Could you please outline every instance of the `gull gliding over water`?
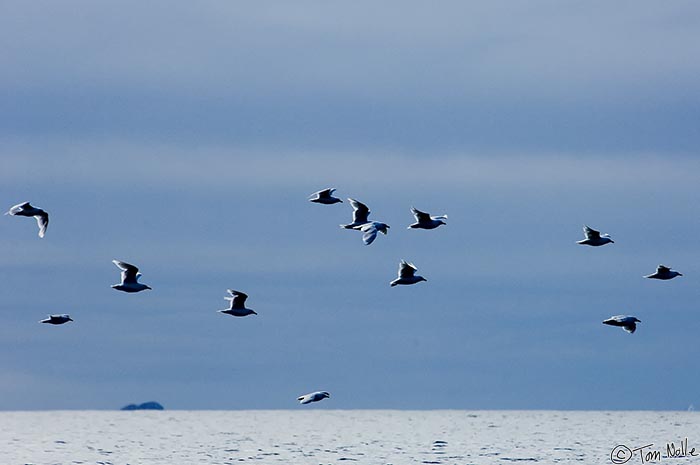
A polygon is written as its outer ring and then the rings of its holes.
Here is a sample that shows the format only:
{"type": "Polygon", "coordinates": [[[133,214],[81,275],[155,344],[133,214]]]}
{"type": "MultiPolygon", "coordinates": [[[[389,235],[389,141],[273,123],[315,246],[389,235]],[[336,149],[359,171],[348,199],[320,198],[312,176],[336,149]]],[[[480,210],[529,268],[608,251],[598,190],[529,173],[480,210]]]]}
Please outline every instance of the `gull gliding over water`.
{"type": "Polygon", "coordinates": [[[622,327],[626,332],[630,333],[634,333],[636,329],[636,323],[642,322],[633,316],[622,315],[618,315],[609,318],[603,321],[603,324],[614,326],[622,327]]]}
{"type": "Polygon", "coordinates": [[[136,266],[117,260],[112,261],[121,271],[121,283],[112,285],[111,287],[118,290],[130,293],[134,293],[148,289],[148,291],[152,289],[148,286],[137,281],[141,274],[136,266]]]}
{"type": "Polygon", "coordinates": [[[38,234],[40,238],[44,237],[49,221],[48,213],[42,209],[31,206],[29,201],[13,206],[9,211],[4,214],[8,215],[17,216],[34,217],[36,220],[39,228],[39,232],[38,234]]]}
{"type": "Polygon", "coordinates": [[[614,243],[614,241],[610,238],[608,234],[601,235],[600,232],[591,228],[586,225],[584,225],[583,229],[586,236],[586,239],[578,241],[576,242],[581,245],[600,246],[610,243],[614,243]]]}
{"type": "Polygon", "coordinates": [[[409,285],[417,283],[421,281],[427,281],[424,277],[415,275],[417,268],[411,263],[402,260],[399,266],[398,274],[398,278],[390,282],[391,287],[398,285],[409,285]]]}
{"type": "Polygon", "coordinates": [[[674,278],[678,276],[683,276],[683,274],[679,272],[670,269],[670,268],[663,265],[659,265],[654,273],[644,276],[646,278],[664,280],[669,280],[674,278]]]}
{"type": "Polygon", "coordinates": [[[73,321],[68,314],[61,314],[59,315],[49,315],[49,317],[45,319],[38,321],[41,323],[46,323],[56,325],[60,325],[68,322],[69,321],[73,321]]]}
{"type": "Polygon", "coordinates": [[[325,391],[319,391],[311,393],[298,397],[297,400],[302,404],[307,404],[313,402],[317,402],[330,397],[329,393],[325,391]]]}
{"type": "Polygon", "coordinates": [[[227,314],[238,317],[242,317],[253,314],[257,315],[257,313],[251,309],[245,307],[245,302],[248,296],[245,293],[237,291],[231,289],[227,289],[227,292],[231,295],[223,298],[230,301],[230,308],[223,310],[219,310],[219,312],[227,314]]]}
{"type": "Polygon", "coordinates": [[[434,229],[442,225],[446,225],[445,221],[442,221],[447,219],[447,215],[437,216],[430,216],[430,214],[417,210],[415,207],[411,207],[411,211],[416,219],[417,222],[412,224],[408,226],[408,229],[434,229]]]}
{"type": "Polygon", "coordinates": [[[338,203],[342,203],[342,199],[331,196],[336,189],[334,188],[327,188],[327,189],[319,191],[313,194],[309,200],[311,202],[323,204],[328,205],[338,203]]]}

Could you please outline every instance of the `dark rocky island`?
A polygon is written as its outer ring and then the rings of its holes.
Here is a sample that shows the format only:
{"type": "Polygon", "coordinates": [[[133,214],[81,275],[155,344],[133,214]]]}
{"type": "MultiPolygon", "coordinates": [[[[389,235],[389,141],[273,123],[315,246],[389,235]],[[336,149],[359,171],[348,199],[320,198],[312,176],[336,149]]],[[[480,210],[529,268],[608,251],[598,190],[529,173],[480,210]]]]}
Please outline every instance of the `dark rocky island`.
{"type": "Polygon", "coordinates": [[[157,402],[151,401],[152,402],[147,402],[140,404],[130,404],[120,409],[122,410],[128,410],[126,411],[135,410],[164,410],[163,406],[157,402]]]}

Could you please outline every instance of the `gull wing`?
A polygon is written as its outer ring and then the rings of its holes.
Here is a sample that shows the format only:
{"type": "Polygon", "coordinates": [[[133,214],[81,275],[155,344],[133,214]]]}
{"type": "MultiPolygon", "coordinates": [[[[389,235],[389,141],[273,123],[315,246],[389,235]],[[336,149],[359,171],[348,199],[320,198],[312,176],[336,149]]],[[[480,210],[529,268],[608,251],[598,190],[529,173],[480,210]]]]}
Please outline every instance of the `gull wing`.
{"type": "Polygon", "coordinates": [[[39,229],[39,234],[38,232],[39,237],[43,238],[45,234],[46,230],[48,226],[49,220],[48,214],[42,210],[40,210],[40,213],[34,216],[37,222],[39,229]]]}
{"type": "Polygon", "coordinates": [[[671,271],[670,267],[667,267],[663,265],[659,265],[657,268],[657,273],[663,274],[667,273],[671,271]]]}
{"type": "Polygon", "coordinates": [[[418,210],[414,207],[411,207],[411,211],[416,219],[419,223],[430,222],[431,218],[429,214],[418,210]]]}
{"type": "Polygon", "coordinates": [[[24,210],[26,208],[32,208],[30,204],[30,202],[23,202],[23,203],[12,206],[8,212],[5,214],[13,215],[13,216],[24,210]]]}
{"type": "Polygon", "coordinates": [[[348,202],[349,201],[353,209],[353,223],[364,223],[368,222],[368,218],[370,211],[368,207],[364,204],[354,199],[348,198],[348,202]]]}
{"type": "Polygon", "coordinates": [[[589,227],[590,226],[584,225],[583,229],[587,239],[600,239],[600,232],[589,227]]]}
{"type": "Polygon", "coordinates": [[[245,308],[245,302],[248,297],[248,295],[242,292],[230,289],[227,289],[227,292],[233,297],[224,298],[231,301],[231,309],[241,309],[245,308]]]}
{"type": "Polygon", "coordinates": [[[636,323],[633,321],[629,322],[627,322],[622,326],[623,330],[631,334],[635,332],[636,328],[636,323]]]}
{"type": "Polygon", "coordinates": [[[399,273],[398,271],[399,278],[412,278],[417,270],[417,268],[411,263],[402,260],[399,266],[399,273]]]}
{"type": "Polygon", "coordinates": [[[375,240],[377,236],[378,230],[374,224],[370,223],[362,227],[361,230],[363,233],[362,239],[365,245],[369,245],[375,240]]]}
{"type": "Polygon", "coordinates": [[[325,198],[329,198],[336,189],[334,188],[326,188],[328,189],[321,190],[314,193],[309,196],[310,197],[325,198]]]}
{"type": "Polygon", "coordinates": [[[126,282],[137,283],[137,275],[140,275],[138,268],[136,266],[117,260],[111,261],[122,271],[121,276],[122,283],[128,283],[126,282]]]}

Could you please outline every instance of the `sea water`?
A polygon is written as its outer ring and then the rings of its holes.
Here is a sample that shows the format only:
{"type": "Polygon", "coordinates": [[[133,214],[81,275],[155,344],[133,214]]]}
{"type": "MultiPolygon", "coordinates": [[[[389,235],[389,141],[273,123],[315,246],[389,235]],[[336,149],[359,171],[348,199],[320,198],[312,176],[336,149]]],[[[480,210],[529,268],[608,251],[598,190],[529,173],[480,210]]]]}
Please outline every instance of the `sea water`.
{"type": "Polygon", "coordinates": [[[196,464],[433,464],[581,463],[592,464],[700,463],[700,414],[692,412],[474,411],[448,411],[314,410],[292,411],[81,411],[0,412],[0,465],[137,464],[185,465],[196,464]]]}

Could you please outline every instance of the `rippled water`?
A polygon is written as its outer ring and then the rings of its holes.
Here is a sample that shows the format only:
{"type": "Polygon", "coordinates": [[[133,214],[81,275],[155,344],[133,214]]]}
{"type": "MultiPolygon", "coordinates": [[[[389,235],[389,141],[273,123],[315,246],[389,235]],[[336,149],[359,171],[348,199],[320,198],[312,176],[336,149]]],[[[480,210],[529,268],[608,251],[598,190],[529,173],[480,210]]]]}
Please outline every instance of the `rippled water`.
{"type": "MultiPolygon", "coordinates": [[[[0,464],[119,464],[239,464],[243,463],[328,464],[464,464],[559,463],[610,464],[613,447],[622,444],[632,449],[653,443],[643,451],[633,451],[628,463],[642,463],[640,453],[659,451],[666,455],[668,441],[677,446],[687,437],[689,448],[700,447],[700,414],[688,412],[582,412],[560,411],[313,411],[302,411],[90,411],[0,412],[0,464]]],[[[654,463],[700,463],[700,457],[661,458],[654,463]]],[[[614,457],[619,464],[628,452],[619,448],[614,457]]]]}

